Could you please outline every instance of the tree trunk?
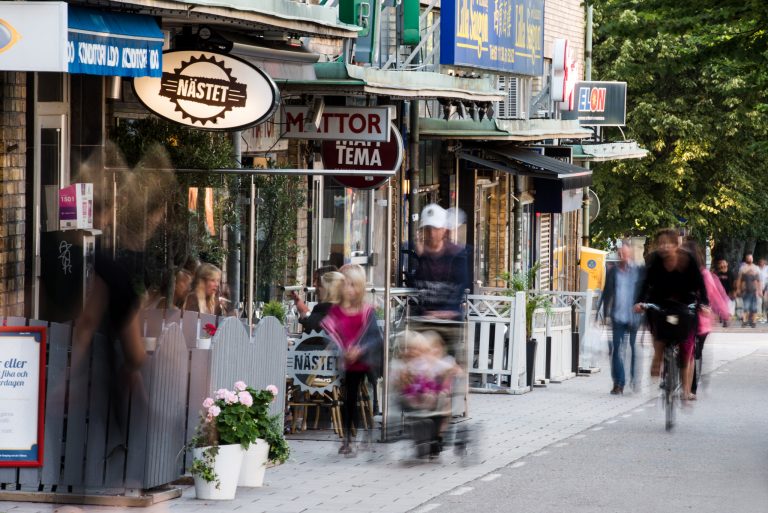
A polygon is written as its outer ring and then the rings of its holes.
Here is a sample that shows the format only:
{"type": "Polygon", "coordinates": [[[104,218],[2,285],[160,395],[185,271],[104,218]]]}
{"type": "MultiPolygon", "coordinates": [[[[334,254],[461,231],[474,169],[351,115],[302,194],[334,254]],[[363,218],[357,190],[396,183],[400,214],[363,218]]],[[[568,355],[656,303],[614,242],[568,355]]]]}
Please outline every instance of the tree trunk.
{"type": "Polygon", "coordinates": [[[745,255],[754,251],[757,242],[753,239],[745,239],[729,237],[725,237],[716,241],[714,249],[712,253],[714,262],[719,259],[725,259],[728,263],[728,268],[734,273],[738,272],[739,267],[742,262],[745,255]]]}

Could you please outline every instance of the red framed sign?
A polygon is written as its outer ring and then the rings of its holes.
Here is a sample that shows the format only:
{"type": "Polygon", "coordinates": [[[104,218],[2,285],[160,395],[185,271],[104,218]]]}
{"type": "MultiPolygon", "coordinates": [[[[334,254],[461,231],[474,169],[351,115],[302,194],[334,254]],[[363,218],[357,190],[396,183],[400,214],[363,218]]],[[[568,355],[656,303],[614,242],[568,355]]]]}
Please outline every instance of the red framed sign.
{"type": "Polygon", "coordinates": [[[46,328],[25,326],[11,327],[1,326],[0,331],[0,467],[40,467],[43,463],[44,420],[46,363],[46,328]]]}

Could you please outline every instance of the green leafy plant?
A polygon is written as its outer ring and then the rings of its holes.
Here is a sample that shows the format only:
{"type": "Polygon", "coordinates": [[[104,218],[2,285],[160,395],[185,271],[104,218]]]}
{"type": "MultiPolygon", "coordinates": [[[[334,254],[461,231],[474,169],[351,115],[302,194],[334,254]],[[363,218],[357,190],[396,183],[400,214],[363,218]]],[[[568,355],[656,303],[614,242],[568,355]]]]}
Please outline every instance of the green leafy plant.
{"type": "Polygon", "coordinates": [[[513,295],[517,292],[524,292],[526,296],[526,305],[525,309],[526,321],[526,339],[531,340],[533,329],[533,317],[536,310],[543,309],[548,315],[552,313],[552,300],[550,294],[533,292],[536,282],[536,277],[541,267],[540,263],[537,261],[530,269],[512,274],[506,272],[501,274],[500,277],[506,284],[506,295],[513,295]]]}
{"type": "Polygon", "coordinates": [[[207,482],[211,482],[216,481],[215,487],[219,490],[221,483],[217,475],[214,470],[214,462],[219,450],[218,444],[207,448],[203,452],[203,459],[196,458],[194,459],[190,469],[191,474],[199,476],[207,482]]]}
{"type": "Polygon", "coordinates": [[[269,444],[269,451],[268,460],[274,463],[284,463],[290,457],[290,448],[287,441],[284,436],[282,423],[279,415],[275,415],[270,418],[266,432],[262,438],[269,444]]]}
{"type": "Polygon", "coordinates": [[[286,315],[286,310],[282,303],[276,300],[272,300],[265,304],[262,310],[262,316],[272,316],[277,318],[280,322],[284,324],[286,315]]]}

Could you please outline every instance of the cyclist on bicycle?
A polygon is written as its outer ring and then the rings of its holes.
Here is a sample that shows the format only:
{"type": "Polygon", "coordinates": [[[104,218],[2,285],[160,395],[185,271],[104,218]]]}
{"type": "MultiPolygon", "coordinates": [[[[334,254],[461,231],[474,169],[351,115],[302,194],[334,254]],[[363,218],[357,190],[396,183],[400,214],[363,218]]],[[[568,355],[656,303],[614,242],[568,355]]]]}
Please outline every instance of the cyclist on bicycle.
{"type": "Polygon", "coordinates": [[[665,229],[658,232],[656,236],[657,250],[649,256],[647,270],[635,311],[639,312],[643,311],[643,303],[652,303],[661,307],[661,312],[648,311],[649,325],[654,338],[654,354],[651,367],[651,377],[660,376],[660,370],[665,344],[680,344],[681,368],[684,399],[691,399],[691,388],[693,368],[694,338],[696,323],[696,313],[689,310],[688,305],[694,304],[701,308],[708,308],[709,303],[704,281],[692,255],[679,246],[678,233],[673,229],[665,229]],[[664,320],[674,317],[679,328],[672,336],[669,329],[661,329],[664,320]]]}

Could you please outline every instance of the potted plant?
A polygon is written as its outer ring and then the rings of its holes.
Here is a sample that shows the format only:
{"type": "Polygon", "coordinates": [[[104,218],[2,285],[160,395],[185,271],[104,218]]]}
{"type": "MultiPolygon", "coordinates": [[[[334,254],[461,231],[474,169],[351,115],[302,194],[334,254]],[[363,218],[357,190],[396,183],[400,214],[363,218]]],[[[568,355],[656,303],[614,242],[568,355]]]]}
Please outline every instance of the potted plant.
{"type": "Polygon", "coordinates": [[[258,487],[263,485],[266,466],[268,462],[282,463],[287,460],[290,453],[289,447],[283,435],[283,428],[279,415],[269,416],[269,405],[277,398],[278,390],[276,386],[270,385],[264,390],[256,390],[250,387],[246,387],[244,383],[239,382],[234,385],[236,389],[245,387],[246,391],[253,397],[253,403],[248,410],[256,425],[255,440],[245,453],[238,484],[247,487],[258,487]]]}
{"type": "Polygon", "coordinates": [[[524,292],[526,300],[525,309],[526,353],[527,386],[533,386],[534,377],[537,342],[532,336],[534,312],[542,308],[549,316],[552,311],[552,300],[550,294],[534,292],[536,277],[541,267],[538,261],[527,271],[521,271],[514,274],[504,273],[499,277],[507,283],[507,293],[512,296],[517,292],[524,292]]]}
{"type": "Polygon", "coordinates": [[[216,326],[211,323],[206,323],[202,328],[201,332],[197,340],[197,344],[196,345],[198,349],[202,349],[209,350],[211,347],[211,339],[215,334],[217,330],[216,326]]]}
{"type": "Polygon", "coordinates": [[[250,412],[255,399],[242,382],[237,382],[234,390],[220,389],[211,397],[205,399],[202,405],[201,420],[191,444],[193,459],[191,470],[195,484],[196,495],[197,499],[222,500],[234,500],[244,453],[258,437],[259,429],[256,417],[250,412]]]}
{"type": "Polygon", "coordinates": [[[276,317],[283,325],[285,322],[286,310],[282,303],[276,300],[272,300],[265,304],[262,310],[262,318],[267,316],[271,316],[276,317]]]}

